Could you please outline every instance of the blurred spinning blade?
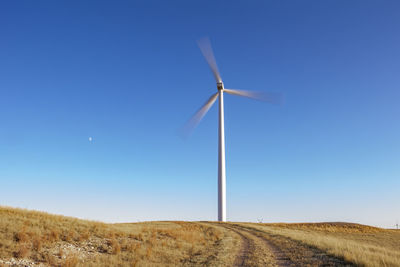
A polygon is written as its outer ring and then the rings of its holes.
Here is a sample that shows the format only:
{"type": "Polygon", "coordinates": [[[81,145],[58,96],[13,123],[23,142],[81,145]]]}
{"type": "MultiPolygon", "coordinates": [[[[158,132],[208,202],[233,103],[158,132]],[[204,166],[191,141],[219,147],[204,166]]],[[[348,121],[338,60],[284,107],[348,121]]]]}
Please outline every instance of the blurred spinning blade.
{"type": "Polygon", "coordinates": [[[214,55],[209,38],[207,37],[205,37],[197,41],[199,47],[202,53],[210,67],[212,71],[217,83],[218,83],[222,82],[218,69],[214,55]]]}
{"type": "Polygon", "coordinates": [[[184,126],[182,130],[184,136],[187,137],[196,127],[217,99],[219,93],[216,93],[211,96],[203,106],[191,117],[184,126]]]}
{"type": "Polygon", "coordinates": [[[257,100],[274,104],[282,104],[283,100],[283,97],[281,93],[267,92],[248,91],[244,90],[226,89],[223,90],[223,91],[230,94],[235,95],[246,97],[257,100]]]}

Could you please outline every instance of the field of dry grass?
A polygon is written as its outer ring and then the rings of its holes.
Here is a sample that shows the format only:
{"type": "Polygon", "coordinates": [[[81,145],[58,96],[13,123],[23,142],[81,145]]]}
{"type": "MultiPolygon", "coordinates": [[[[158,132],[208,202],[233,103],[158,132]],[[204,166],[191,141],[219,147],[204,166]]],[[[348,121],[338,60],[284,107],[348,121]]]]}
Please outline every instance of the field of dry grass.
{"type": "Polygon", "coordinates": [[[234,243],[229,236],[225,236],[224,232],[212,227],[194,223],[182,222],[157,222],[126,224],[107,224],[48,214],[47,213],[4,207],[0,207],[0,265],[12,265],[27,266],[39,264],[45,266],[165,266],[215,264],[220,265],[218,261],[230,262],[223,254],[218,255],[218,251],[222,253],[230,246],[224,242],[234,243]]]}
{"type": "Polygon", "coordinates": [[[213,222],[147,222],[141,223],[107,224],[38,212],[0,206],[0,266],[305,266],[400,266],[400,231],[383,229],[356,224],[340,223],[298,224],[217,223],[213,222]]]}
{"type": "Polygon", "coordinates": [[[320,249],[330,254],[360,266],[400,266],[400,231],[396,230],[391,230],[356,224],[346,223],[297,223],[292,224],[240,224],[242,225],[260,230],[269,234],[284,236],[286,237],[320,249]]]}

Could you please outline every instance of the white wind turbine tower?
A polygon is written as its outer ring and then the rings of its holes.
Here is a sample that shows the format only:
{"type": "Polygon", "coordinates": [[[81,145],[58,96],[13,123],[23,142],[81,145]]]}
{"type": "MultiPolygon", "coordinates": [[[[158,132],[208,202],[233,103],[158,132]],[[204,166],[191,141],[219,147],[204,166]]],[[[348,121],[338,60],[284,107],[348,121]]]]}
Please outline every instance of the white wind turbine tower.
{"type": "Polygon", "coordinates": [[[234,95],[242,96],[267,102],[278,104],[281,102],[281,94],[277,93],[272,93],[248,91],[229,89],[225,89],[220,75],[217,66],[216,62],[210,42],[208,38],[203,38],[198,41],[198,44],[202,53],[207,61],[216,80],[217,86],[217,93],[213,94],[208,100],[193,116],[185,125],[184,129],[187,134],[197,126],[197,125],[214,103],[219,96],[219,123],[218,142],[219,140],[218,149],[218,221],[226,222],[226,178],[225,155],[225,142],[224,119],[224,92],[234,95]]]}

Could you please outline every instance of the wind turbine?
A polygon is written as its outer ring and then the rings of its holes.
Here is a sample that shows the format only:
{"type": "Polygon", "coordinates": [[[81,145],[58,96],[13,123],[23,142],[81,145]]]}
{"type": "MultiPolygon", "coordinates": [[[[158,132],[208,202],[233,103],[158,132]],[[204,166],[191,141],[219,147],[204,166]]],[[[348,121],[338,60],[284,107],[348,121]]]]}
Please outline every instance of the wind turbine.
{"type": "Polygon", "coordinates": [[[208,38],[204,38],[199,40],[198,41],[198,45],[210,68],[215,78],[217,86],[217,92],[210,97],[207,101],[188,121],[184,126],[184,130],[187,135],[192,130],[193,130],[205,115],[218,98],[219,96],[219,120],[218,143],[218,221],[226,222],[226,177],[225,154],[225,141],[224,118],[224,93],[246,97],[271,103],[278,104],[281,102],[281,94],[277,93],[272,93],[248,91],[231,89],[227,89],[225,88],[220,75],[218,69],[211,45],[211,44],[208,38]]]}

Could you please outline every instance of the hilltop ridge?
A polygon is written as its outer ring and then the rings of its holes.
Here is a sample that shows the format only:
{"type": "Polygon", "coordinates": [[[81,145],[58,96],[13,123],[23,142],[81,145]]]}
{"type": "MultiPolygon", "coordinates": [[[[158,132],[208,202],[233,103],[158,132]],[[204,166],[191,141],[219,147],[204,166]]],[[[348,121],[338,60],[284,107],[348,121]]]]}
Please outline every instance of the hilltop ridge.
{"type": "Polygon", "coordinates": [[[354,265],[377,266],[400,266],[400,231],[383,229],[365,225],[341,222],[311,223],[235,223],[166,221],[154,222],[110,224],[36,211],[0,206],[0,265],[11,266],[205,266],[281,266],[285,265],[332,266],[354,265]]]}

